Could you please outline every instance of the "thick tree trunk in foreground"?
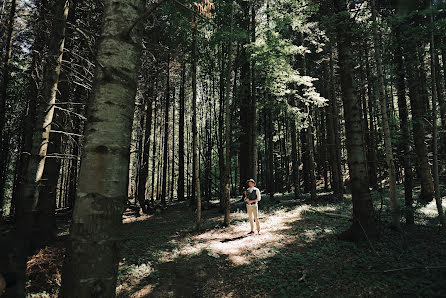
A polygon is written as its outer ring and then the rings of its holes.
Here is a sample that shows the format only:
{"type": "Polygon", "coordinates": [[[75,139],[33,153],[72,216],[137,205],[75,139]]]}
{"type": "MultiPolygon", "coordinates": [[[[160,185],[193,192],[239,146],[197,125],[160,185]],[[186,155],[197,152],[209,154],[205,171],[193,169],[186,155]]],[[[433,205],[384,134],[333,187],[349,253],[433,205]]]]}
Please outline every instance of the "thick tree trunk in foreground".
{"type": "Polygon", "coordinates": [[[127,32],[130,25],[136,21],[145,8],[145,1],[117,0],[106,0],[104,11],[101,37],[98,45],[97,64],[94,82],[94,88],[90,99],[89,114],[85,131],[85,142],[76,200],[74,208],[68,254],[64,270],[61,297],[115,297],[115,292],[118,264],[118,250],[116,241],[119,236],[123,210],[127,199],[127,187],[129,171],[129,154],[139,62],[141,54],[140,47],[142,32],[140,26],[135,27],[131,32],[127,32]]]}
{"type": "Polygon", "coordinates": [[[349,170],[350,174],[353,206],[353,223],[349,230],[344,233],[344,238],[353,240],[366,239],[364,238],[373,239],[377,237],[377,231],[372,200],[368,186],[369,185],[364,147],[360,104],[354,91],[353,82],[353,69],[354,71],[352,48],[352,40],[353,34],[349,28],[352,28],[350,16],[347,13],[345,0],[333,0],[334,5],[338,20],[336,29],[339,65],[339,71],[344,107],[344,112],[346,131],[346,138],[349,170]]]}

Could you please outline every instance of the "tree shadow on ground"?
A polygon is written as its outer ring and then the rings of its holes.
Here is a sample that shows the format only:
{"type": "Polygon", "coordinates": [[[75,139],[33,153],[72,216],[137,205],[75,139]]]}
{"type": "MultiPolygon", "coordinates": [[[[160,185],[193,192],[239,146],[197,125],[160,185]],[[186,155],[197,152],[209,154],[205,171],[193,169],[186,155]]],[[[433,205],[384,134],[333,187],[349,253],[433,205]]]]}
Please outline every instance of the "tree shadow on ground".
{"type": "MultiPolygon", "coordinates": [[[[194,231],[195,213],[184,203],[173,204],[160,215],[125,218],[120,241],[121,257],[119,268],[117,292],[118,297],[213,297],[230,296],[234,297],[297,296],[446,296],[446,250],[446,239],[432,223],[434,216],[424,216],[422,221],[417,218],[417,225],[410,227],[403,226],[403,234],[385,228],[390,218],[386,199],[382,222],[383,230],[380,240],[372,242],[354,243],[339,241],[336,235],[348,228],[351,223],[348,219],[351,214],[351,203],[349,199],[332,199],[321,193],[316,201],[296,200],[293,195],[279,197],[274,202],[262,199],[260,218],[262,234],[244,237],[249,230],[248,218],[241,204],[238,211],[231,213],[232,223],[230,227],[222,227],[223,215],[218,212],[218,208],[203,211],[201,231],[194,231]],[[341,214],[341,218],[330,215],[341,214]]],[[[59,276],[45,271],[48,266],[42,261],[31,277],[31,284],[35,285],[37,275],[56,280],[59,276]]],[[[55,246],[41,257],[50,261],[50,252],[59,249],[55,246]]],[[[48,286],[48,293],[57,293],[57,285],[48,286]]],[[[33,293],[44,291],[33,287],[33,293]]],[[[375,199],[375,205],[380,205],[379,199],[375,199]]]]}
{"type": "Polygon", "coordinates": [[[282,206],[263,212],[261,223],[265,233],[244,238],[248,226],[245,213],[232,213],[236,223],[228,228],[220,228],[221,215],[215,210],[209,210],[203,213],[203,229],[198,232],[192,230],[193,214],[185,215],[184,208],[172,209],[162,216],[125,225],[127,238],[133,233],[143,233],[148,237],[129,241],[123,247],[122,255],[125,260],[121,264],[118,291],[118,297],[202,297],[229,296],[234,297],[257,296],[423,296],[441,297],[446,295],[446,268],[445,237],[438,237],[436,226],[417,225],[401,234],[386,228],[379,241],[358,243],[341,242],[335,236],[351,224],[344,218],[332,218],[325,213],[340,213],[346,215],[350,213],[349,204],[337,201],[313,202],[311,207],[296,201],[293,207],[289,201],[281,202],[282,206]]]}

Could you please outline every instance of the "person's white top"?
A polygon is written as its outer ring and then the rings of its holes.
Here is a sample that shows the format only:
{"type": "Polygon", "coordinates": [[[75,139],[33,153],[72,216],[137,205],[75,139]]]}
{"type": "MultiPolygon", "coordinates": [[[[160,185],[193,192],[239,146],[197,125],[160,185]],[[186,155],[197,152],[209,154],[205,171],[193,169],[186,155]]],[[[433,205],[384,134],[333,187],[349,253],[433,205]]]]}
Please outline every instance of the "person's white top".
{"type": "Polygon", "coordinates": [[[260,191],[257,187],[253,186],[255,187],[249,187],[247,190],[250,192],[248,193],[252,193],[252,191],[255,191],[256,192],[256,196],[258,197],[256,197],[259,201],[261,200],[261,196],[260,191]]]}

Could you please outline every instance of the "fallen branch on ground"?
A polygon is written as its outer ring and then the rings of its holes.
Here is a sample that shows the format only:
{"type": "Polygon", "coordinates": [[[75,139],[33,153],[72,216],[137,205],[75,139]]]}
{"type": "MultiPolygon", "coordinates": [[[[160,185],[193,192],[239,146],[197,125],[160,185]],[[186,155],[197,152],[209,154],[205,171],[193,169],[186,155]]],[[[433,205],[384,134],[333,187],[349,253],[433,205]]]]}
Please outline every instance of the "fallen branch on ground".
{"type": "Polygon", "coordinates": [[[410,267],[398,268],[390,269],[379,271],[369,271],[367,272],[374,273],[385,273],[401,271],[419,269],[429,270],[432,269],[442,269],[446,268],[446,266],[427,266],[423,267],[419,266],[420,267],[410,267]]]}
{"type": "Polygon", "coordinates": [[[310,208],[307,210],[311,211],[325,215],[333,217],[342,218],[348,219],[351,220],[351,217],[350,216],[340,215],[342,214],[331,213],[320,211],[310,208]]]}

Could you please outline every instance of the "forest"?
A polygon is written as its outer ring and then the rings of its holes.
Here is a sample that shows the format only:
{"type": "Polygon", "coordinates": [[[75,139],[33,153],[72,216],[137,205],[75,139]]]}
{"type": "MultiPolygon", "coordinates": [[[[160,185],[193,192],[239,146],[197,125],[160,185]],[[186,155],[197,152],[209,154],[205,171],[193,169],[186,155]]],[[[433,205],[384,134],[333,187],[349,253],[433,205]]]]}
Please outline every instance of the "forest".
{"type": "Polygon", "coordinates": [[[443,198],[446,193],[446,0],[0,0],[0,296],[5,297],[376,297],[446,297],[446,224],[443,198]]]}

